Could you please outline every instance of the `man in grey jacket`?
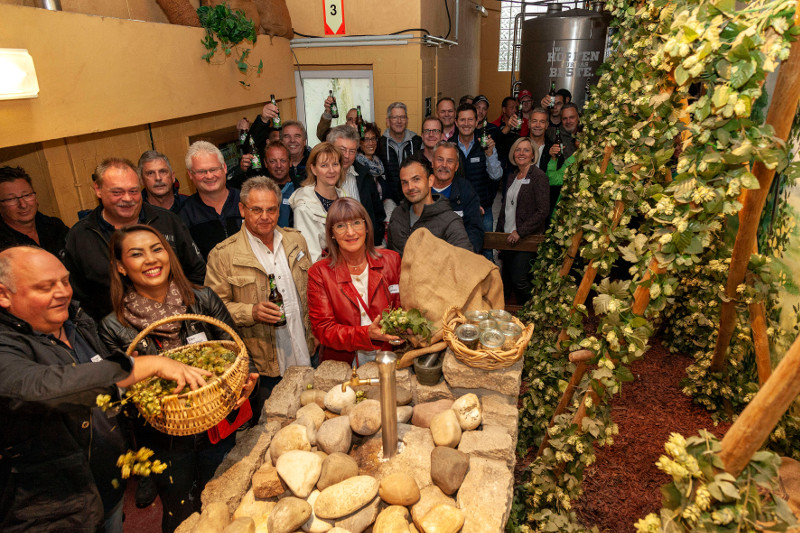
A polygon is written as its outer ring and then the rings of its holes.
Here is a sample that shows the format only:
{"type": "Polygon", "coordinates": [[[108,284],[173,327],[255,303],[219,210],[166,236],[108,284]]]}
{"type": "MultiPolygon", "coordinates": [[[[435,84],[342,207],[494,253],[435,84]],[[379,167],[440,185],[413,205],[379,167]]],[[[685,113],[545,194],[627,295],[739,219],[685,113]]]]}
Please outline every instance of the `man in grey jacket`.
{"type": "Polygon", "coordinates": [[[388,227],[388,248],[402,254],[406,243],[412,232],[420,228],[426,228],[435,236],[455,246],[474,251],[461,217],[453,211],[447,199],[431,192],[434,182],[433,170],[429,162],[422,158],[408,158],[401,164],[399,173],[401,188],[405,198],[393,212],[388,227]]]}

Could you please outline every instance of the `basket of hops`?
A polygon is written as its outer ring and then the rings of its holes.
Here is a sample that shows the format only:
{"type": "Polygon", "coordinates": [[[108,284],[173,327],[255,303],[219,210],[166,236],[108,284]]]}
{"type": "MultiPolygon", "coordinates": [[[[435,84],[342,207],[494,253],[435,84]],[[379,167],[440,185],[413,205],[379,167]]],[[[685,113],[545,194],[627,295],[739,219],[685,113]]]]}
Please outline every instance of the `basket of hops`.
{"type": "Polygon", "coordinates": [[[130,356],[138,344],[153,330],[163,324],[187,320],[203,321],[222,329],[232,337],[233,341],[207,341],[188,345],[165,351],[158,355],[171,358],[188,365],[210,371],[215,375],[206,379],[207,384],[196,390],[173,394],[176,382],[158,378],[151,378],[131,386],[126,393],[126,397],[133,402],[146,421],[160,431],[175,436],[185,436],[200,433],[214,427],[231,412],[240,395],[248,375],[248,356],[244,343],[234,330],[223,322],[211,317],[192,314],[181,314],[158,320],[141,331],[128,347],[126,354],[130,356]]]}
{"type": "Polygon", "coordinates": [[[468,366],[485,370],[493,370],[505,368],[512,365],[522,357],[530,341],[533,331],[533,323],[526,325],[515,317],[511,317],[511,321],[522,328],[522,333],[513,346],[507,349],[486,350],[481,348],[471,349],[461,342],[455,333],[456,328],[468,321],[459,307],[453,306],[445,311],[443,318],[443,336],[444,340],[453,353],[455,357],[468,366]]]}

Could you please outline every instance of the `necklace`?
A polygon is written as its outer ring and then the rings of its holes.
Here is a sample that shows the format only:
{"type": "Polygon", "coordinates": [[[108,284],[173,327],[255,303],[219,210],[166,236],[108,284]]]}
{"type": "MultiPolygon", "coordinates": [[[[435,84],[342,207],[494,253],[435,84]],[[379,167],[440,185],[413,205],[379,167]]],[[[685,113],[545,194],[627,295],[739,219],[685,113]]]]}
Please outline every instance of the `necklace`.
{"type": "Polygon", "coordinates": [[[363,267],[367,261],[365,259],[356,264],[357,265],[348,264],[348,268],[354,272],[359,272],[363,267]]]}

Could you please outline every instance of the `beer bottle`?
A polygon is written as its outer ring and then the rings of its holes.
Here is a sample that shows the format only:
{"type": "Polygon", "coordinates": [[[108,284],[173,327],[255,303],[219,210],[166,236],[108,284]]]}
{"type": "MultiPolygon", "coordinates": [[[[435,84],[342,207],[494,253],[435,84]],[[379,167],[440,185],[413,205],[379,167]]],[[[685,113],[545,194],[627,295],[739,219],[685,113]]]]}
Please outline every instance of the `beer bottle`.
{"type": "MultiPolygon", "coordinates": [[[[274,129],[280,129],[282,125],[281,118],[279,113],[278,111],[278,115],[274,118],[272,120],[274,129]]],[[[278,106],[277,105],[274,94],[271,94],[270,97],[271,99],[271,103],[276,106],[278,106]]]]}
{"type": "Polygon", "coordinates": [[[558,126],[555,131],[555,144],[559,145],[560,151],[557,160],[559,167],[563,164],[565,159],[564,156],[564,147],[561,135],[561,130],[558,126]]]}
{"type": "Polygon", "coordinates": [[[358,131],[360,139],[363,140],[365,136],[365,124],[362,115],[360,105],[357,105],[357,113],[356,124],[358,131]]]}
{"type": "Polygon", "coordinates": [[[486,149],[488,146],[488,142],[487,123],[485,119],[482,123],[482,129],[480,137],[480,144],[483,149],[486,149]]]}
{"type": "Polygon", "coordinates": [[[554,108],[556,92],[555,86],[555,82],[551,80],[551,85],[549,93],[548,93],[550,97],[549,108],[552,109],[554,108]]]}
{"type": "Polygon", "coordinates": [[[339,118],[338,105],[337,105],[335,97],[333,95],[332,90],[329,90],[329,95],[333,100],[333,101],[330,106],[330,109],[331,117],[335,119],[335,118],[339,118]]]}
{"type": "Polygon", "coordinates": [[[523,112],[521,108],[521,105],[519,105],[517,114],[518,122],[517,130],[521,130],[523,123],[524,117],[523,112]]]}
{"type": "Polygon", "coordinates": [[[274,274],[269,274],[268,277],[270,289],[269,301],[279,307],[281,314],[281,318],[273,325],[276,327],[282,327],[286,325],[286,318],[283,298],[276,285],[274,274]]]}
{"type": "Polygon", "coordinates": [[[254,172],[262,170],[262,164],[252,136],[249,136],[249,151],[253,156],[250,169],[254,172]]]}

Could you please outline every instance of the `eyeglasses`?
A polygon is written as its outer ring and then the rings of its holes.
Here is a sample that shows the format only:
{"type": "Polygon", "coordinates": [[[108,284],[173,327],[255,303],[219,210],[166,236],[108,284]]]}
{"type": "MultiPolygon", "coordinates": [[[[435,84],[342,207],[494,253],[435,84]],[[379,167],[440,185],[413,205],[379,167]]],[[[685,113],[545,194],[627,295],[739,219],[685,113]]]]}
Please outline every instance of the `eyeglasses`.
{"type": "Polygon", "coordinates": [[[0,204],[7,206],[12,206],[16,204],[20,201],[25,202],[33,201],[36,196],[36,192],[30,192],[30,193],[23,195],[15,197],[5,198],[7,199],[0,200],[0,204]]]}
{"type": "Polygon", "coordinates": [[[405,120],[408,118],[407,115],[403,115],[401,116],[391,116],[390,115],[389,120],[394,121],[400,121],[405,120]]]}
{"type": "Polygon", "coordinates": [[[261,217],[266,212],[269,216],[275,216],[279,211],[279,207],[276,206],[267,208],[266,209],[259,207],[250,207],[243,203],[241,204],[256,217],[261,217]]]}
{"type": "Polygon", "coordinates": [[[365,137],[361,140],[366,143],[373,143],[377,142],[377,137],[365,137]]]}
{"type": "Polygon", "coordinates": [[[443,131],[439,129],[424,129],[423,128],[422,133],[426,135],[429,134],[439,134],[443,131]]]}
{"type": "Polygon", "coordinates": [[[222,166],[214,167],[208,169],[192,170],[192,173],[198,176],[203,177],[209,174],[213,174],[218,172],[222,170],[222,169],[222,166]]]}
{"type": "Polygon", "coordinates": [[[334,233],[338,235],[342,235],[346,232],[348,227],[350,227],[356,232],[363,232],[366,228],[366,224],[364,219],[358,219],[351,221],[338,223],[333,226],[334,233]]]}

